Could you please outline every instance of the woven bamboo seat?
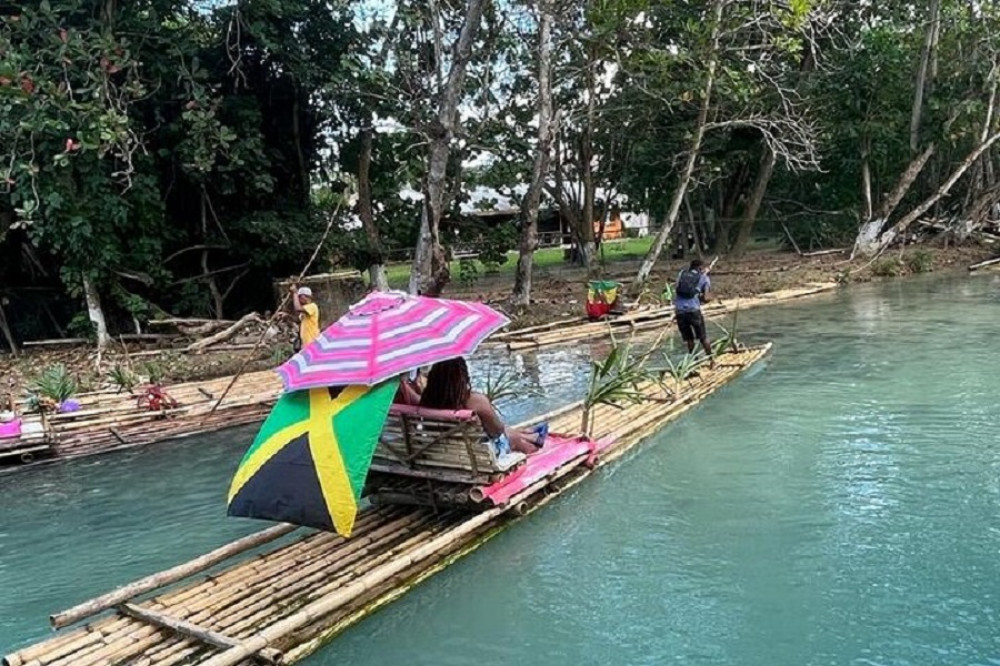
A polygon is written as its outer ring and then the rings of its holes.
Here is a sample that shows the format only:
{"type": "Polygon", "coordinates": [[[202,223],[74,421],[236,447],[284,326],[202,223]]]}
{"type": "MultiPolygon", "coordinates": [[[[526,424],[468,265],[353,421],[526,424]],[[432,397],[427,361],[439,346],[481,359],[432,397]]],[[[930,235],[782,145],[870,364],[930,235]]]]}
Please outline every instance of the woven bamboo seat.
{"type": "Polygon", "coordinates": [[[512,453],[504,456],[503,464],[498,460],[492,445],[487,439],[477,416],[469,411],[435,410],[403,405],[392,405],[376,449],[371,467],[374,471],[413,477],[469,484],[479,484],[493,482],[525,460],[524,454],[512,453]]]}

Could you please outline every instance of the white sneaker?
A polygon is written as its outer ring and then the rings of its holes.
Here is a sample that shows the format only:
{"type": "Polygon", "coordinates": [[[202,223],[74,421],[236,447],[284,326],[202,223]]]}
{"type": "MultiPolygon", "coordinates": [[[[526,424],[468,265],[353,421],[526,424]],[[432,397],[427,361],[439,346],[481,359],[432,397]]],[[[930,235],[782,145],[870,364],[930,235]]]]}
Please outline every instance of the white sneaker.
{"type": "Polygon", "coordinates": [[[517,452],[507,452],[497,457],[497,466],[502,471],[506,471],[515,466],[524,459],[524,455],[517,452]]]}

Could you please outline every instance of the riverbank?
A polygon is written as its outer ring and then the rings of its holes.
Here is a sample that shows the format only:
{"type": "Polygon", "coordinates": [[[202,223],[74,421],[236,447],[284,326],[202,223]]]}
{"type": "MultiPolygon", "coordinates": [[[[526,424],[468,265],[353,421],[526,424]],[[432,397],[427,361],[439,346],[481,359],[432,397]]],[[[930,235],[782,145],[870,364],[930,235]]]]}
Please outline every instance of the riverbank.
{"type": "MultiPolygon", "coordinates": [[[[128,342],[127,351],[117,342],[99,356],[91,347],[79,346],[26,349],[18,358],[0,353],[0,377],[13,379],[20,392],[26,392],[46,368],[62,363],[85,392],[115,391],[119,389],[110,378],[115,365],[130,367],[143,377],[154,376],[169,384],[206,381],[235,374],[245,364],[248,371],[266,370],[280,363],[291,350],[287,345],[264,345],[254,352],[246,345],[211,347],[200,353],[192,353],[157,342],[128,342]]],[[[974,245],[943,249],[921,246],[889,253],[871,264],[859,261],[848,263],[843,252],[806,258],[792,252],[756,251],[742,258],[722,257],[713,273],[713,290],[723,300],[755,298],[768,293],[805,288],[809,284],[829,283],[856,284],[934,271],[960,270],[994,255],[995,249],[974,245]]],[[[526,329],[584,315],[587,273],[582,269],[562,264],[536,266],[533,283],[533,305],[524,312],[512,313],[510,330],[526,329]]],[[[484,274],[468,284],[455,277],[445,296],[468,300],[480,300],[505,309],[512,282],[507,272],[494,275],[484,274]]],[[[601,270],[602,277],[628,283],[637,271],[640,260],[628,254],[611,255],[601,270]]],[[[681,260],[661,260],[654,269],[643,303],[654,304],[664,284],[685,264],[681,260]]]]}
{"type": "MultiPolygon", "coordinates": [[[[81,411],[48,418],[44,424],[37,413],[25,416],[31,430],[47,432],[42,449],[33,437],[29,456],[9,456],[0,460],[6,471],[21,469],[29,464],[108,452],[260,421],[280,394],[280,384],[271,369],[285,357],[275,358],[273,349],[263,349],[248,366],[251,371],[241,377],[221,407],[214,406],[232,377],[215,374],[224,369],[238,369],[247,359],[248,351],[202,355],[205,365],[198,366],[199,357],[166,350],[162,359],[181,365],[192,375],[205,374],[204,378],[165,385],[166,391],[180,402],[180,408],[157,414],[137,408],[135,395],[107,385],[80,395],[81,411]]],[[[960,269],[990,254],[977,246],[931,252],[922,248],[864,264],[849,265],[835,255],[803,258],[791,253],[759,253],[745,259],[720,262],[713,274],[713,287],[718,300],[706,312],[718,318],[736,311],[811,296],[844,285],[897,278],[912,274],[960,269]]],[[[589,323],[579,315],[584,299],[574,298],[574,290],[585,289],[585,273],[565,268],[562,279],[538,279],[538,301],[526,315],[516,318],[510,332],[496,336],[495,343],[517,350],[598,340],[616,333],[626,334],[669,325],[672,310],[650,305],[610,323],[589,323]]],[[[61,350],[60,361],[75,366],[93,367],[93,352],[86,350],[61,350]]],[[[7,373],[37,363],[37,356],[7,366],[7,373]]],[[[490,292],[448,294],[464,298],[491,300],[490,292]]],[[[631,271],[624,263],[616,268],[621,275],[631,271]]],[[[105,365],[115,358],[112,351],[103,358],[105,365]]],[[[163,362],[156,370],[168,376],[163,362]]],[[[674,268],[660,268],[659,273],[665,275],[674,268]]],[[[4,441],[5,449],[16,444],[10,440],[4,441]]]]}

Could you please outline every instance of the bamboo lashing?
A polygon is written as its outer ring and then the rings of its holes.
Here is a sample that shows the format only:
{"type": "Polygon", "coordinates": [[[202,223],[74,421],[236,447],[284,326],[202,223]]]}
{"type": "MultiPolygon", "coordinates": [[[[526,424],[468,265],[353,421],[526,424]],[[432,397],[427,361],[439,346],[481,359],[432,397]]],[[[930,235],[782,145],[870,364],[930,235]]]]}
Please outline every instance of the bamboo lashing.
{"type": "MultiPolygon", "coordinates": [[[[587,478],[592,471],[582,464],[566,465],[511,501],[505,511],[474,515],[450,511],[439,514],[421,507],[376,508],[362,512],[350,541],[328,533],[313,533],[231,565],[209,577],[186,583],[142,603],[143,607],[234,639],[244,646],[219,653],[217,648],[131,618],[113,615],[99,618],[91,625],[26,648],[6,658],[6,666],[166,666],[194,664],[241,663],[245,656],[236,661],[214,661],[268,646],[283,652],[287,663],[303,658],[345,627],[402,594],[455,559],[475,549],[524,513],[529,514],[560,492],[587,478]]],[[[715,370],[702,369],[702,377],[684,382],[676,399],[668,400],[660,387],[651,384],[643,390],[653,401],[618,409],[602,404],[594,408],[597,439],[613,434],[616,442],[598,461],[598,467],[607,464],[763,357],[766,347],[720,356],[715,370]]],[[[568,411],[549,420],[552,431],[570,432],[579,427],[580,411],[568,411]]],[[[405,489],[418,487],[412,480],[401,480],[398,487],[405,489]]]]}

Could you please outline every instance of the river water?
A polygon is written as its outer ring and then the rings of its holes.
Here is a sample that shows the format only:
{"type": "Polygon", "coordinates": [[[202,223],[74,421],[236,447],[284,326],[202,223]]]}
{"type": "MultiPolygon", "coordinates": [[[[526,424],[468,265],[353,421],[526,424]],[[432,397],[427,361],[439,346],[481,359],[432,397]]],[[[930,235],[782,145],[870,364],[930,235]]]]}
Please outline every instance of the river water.
{"type": "MultiPolygon", "coordinates": [[[[305,662],[310,666],[407,664],[737,664],[794,666],[836,664],[1000,664],[1000,359],[993,340],[1000,320],[1000,278],[954,276],[885,283],[740,316],[745,337],[777,343],[765,370],[750,373],[619,461],[350,630],[305,662]]],[[[227,481],[252,431],[234,431],[197,440],[0,476],[0,645],[8,650],[44,636],[46,615],[142,575],[180,562],[263,525],[223,517],[227,481]]],[[[516,367],[545,399],[524,398],[506,409],[512,420],[576,398],[588,350],[573,348],[518,358],[516,367]]]]}

